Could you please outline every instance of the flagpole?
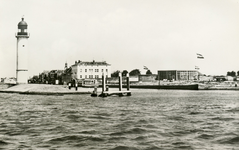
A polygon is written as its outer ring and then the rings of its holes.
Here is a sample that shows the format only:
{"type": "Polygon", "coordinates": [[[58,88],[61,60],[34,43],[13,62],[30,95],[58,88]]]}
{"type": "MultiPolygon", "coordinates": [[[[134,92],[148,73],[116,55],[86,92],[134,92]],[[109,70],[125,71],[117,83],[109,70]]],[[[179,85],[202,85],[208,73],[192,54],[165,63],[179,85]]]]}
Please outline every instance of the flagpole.
{"type": "MultiPolygon", "coordinates": [[[[202,54],[196,53],[197,57],[197,59],[204,59],[204,56],[202,54]]],[[[199,71],[198,72],[198,82],[200,79],[199,71]]],[[[199,68],[198,66],[197,69],[198,71],[199,69],[199,68]]],[[[196,69],[196,68],[195,67],[195,69],[196,69]]]]}

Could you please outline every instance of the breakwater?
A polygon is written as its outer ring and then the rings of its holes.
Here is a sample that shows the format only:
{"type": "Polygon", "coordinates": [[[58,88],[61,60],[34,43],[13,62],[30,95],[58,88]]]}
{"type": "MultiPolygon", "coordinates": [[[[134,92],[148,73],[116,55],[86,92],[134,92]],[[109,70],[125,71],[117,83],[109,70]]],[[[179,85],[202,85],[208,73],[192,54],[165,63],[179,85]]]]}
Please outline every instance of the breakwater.
{"type": "MultiPolygon", "coordinates": [[[[172,89],[185,90],[198,90],[198,84],[189,84],[185,85],[130,85],[130,88],[146,89],[170,89],[174,90],[172,89]]],[[[115,88],[119,86],[117,85],[107,85],[110,87],[114,87],[115,88]]],[[[123,84],[123,88],[125,88],[128,86],[124,85],[123,84]]]]}

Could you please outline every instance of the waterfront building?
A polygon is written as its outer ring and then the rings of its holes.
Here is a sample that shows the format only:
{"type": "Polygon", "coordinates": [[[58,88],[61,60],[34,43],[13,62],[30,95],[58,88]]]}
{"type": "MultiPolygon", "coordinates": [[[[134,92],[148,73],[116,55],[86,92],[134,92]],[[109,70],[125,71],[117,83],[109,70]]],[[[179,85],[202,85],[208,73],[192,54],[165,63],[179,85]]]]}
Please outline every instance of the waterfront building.
{"type": "Polygon", "coordinates": [[[75,64],[71,66],[72,70],[72,78],[75,79],[96,79],[101,78],[102,74],[103,74],[109,78],[110,76],[111,78],[111,65],[105,62],[106,61],[101,62],[97,62],[93,60],[92,62],[76,61],[75,60],[75,64]]]}
{"type": "Polygon", "coordinates": [[[196,70],[158,70],[158,79],[161,80],[169,80],[180,81],[185,80],[183,81],[188,80],[198,80],[199,74],[200,73],[196,70]]]}
{"type": "Polygon", "coordinates": [[[19,84],[20,83],[28,83],[28,41],[29,35],[27,31],[27,24],[24,20],[24,18],[21,19],[23,20],[18,23],[18,31],[16,35],[17,41],[17,49],[16,72],[16,77],[17,81],[15,81],[19,84]]]}
{"type": "Polygon", "coordinates": [[[157,75],[155,74],[152,74],[148,75],[139,75],[139,81],[146,82],[155,82],[157,78],[157,75]]]}

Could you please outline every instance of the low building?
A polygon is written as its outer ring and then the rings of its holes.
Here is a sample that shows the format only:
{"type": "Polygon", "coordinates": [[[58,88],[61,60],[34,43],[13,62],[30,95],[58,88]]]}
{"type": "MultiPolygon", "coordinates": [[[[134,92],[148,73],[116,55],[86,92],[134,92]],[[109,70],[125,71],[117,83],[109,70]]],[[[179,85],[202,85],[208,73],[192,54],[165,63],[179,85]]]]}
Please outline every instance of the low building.
{"type": "Polygon", "coordinates": [[[101,78],[102,74],[103,74],[109,78],[110,76],[111,78],[111,65],[105,62],[106,61],[100,62],[93,61],[91,62],[76,61],[74,65],[71,66],[72,70],[72,78],[75,79],[96,79],[101,78]]]}
{"type": "Polygon", "coordinates": [[[139,75],[139,81],[146,82],[152,82],[156,81],[157,77],[157,75],[155,74],[151,74],[153,75],[139,75]]]}
{"type": "Polygon", "coordinates": [[[158,79],[161,80],[179,81],[186,80],[198,80],[199,72],[195,70],[158,70],[158,79]]]}
{"type": "Polygon", "coordinates": [[[210,81],[214,81],[214,77],[212,76],[199,75],[199,79],[200,81],[204,81],[209,82],[210,81]]]}

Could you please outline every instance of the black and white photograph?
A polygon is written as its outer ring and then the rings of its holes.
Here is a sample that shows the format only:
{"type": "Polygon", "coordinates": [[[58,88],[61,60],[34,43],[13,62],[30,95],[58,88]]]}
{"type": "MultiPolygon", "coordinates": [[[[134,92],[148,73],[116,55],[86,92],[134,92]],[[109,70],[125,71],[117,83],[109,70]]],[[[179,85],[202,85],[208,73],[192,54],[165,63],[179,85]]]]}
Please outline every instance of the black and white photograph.
{"type": "Polygon", "coordinates": [[[0,150],[183,150],[239,150],[239,0],[0,0],[0,150]]]}

